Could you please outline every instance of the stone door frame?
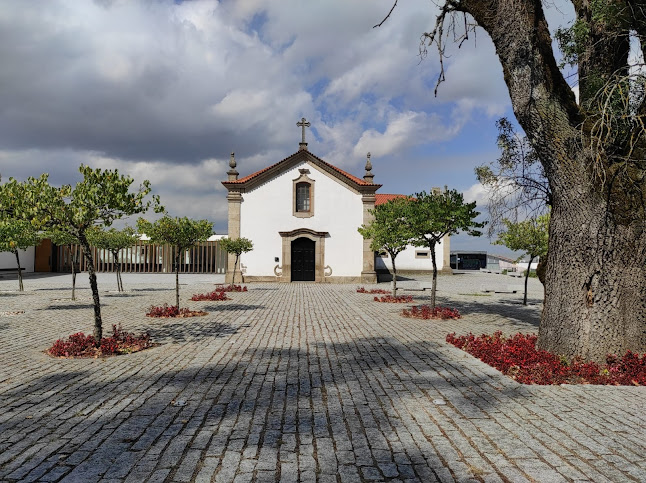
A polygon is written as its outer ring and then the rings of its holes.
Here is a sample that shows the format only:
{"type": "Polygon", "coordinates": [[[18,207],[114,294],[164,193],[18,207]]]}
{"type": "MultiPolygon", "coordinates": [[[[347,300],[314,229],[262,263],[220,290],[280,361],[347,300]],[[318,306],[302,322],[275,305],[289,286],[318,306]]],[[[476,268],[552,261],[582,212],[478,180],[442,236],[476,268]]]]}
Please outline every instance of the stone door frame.
{"type": "Polygon", "coordinates": [[[325,269],[325,238],[330,236],[328,232],[320,232],[305,228],[300,228],[287,232],[278,232],[282,239],[282,274],[279,279],[280,282],[291,282],[291,250],[292,242],[297,239],[302,237],[307,238],[315,242],[315,282],[323,282],[325,277],[324,273],[325,269]]]}

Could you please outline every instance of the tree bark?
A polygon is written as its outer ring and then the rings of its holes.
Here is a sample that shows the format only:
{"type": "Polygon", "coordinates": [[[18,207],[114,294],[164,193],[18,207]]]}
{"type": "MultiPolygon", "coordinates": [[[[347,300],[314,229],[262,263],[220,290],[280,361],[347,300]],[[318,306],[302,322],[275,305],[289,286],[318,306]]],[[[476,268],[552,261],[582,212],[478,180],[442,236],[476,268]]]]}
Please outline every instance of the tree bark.
{"type": "Polygon", "coordinates": [[[72,300],[76,300],[75,293],[75,288],[77,269],[78,259],[77,252],[78,248],[74,245],[70,245],[71,262],[72,268],[72,300]]]}
{"type": "Polygon", "coordinates": [[[117,284],[118,292],[122,292],[123,290],[121,279],[121,267],[118,258],[118,250],[117,252],[113,252],[114,261],[116,269],[117,284]]]}
{"type": "Polygon", "coordinates": [[[97,348],[99,346],[102,338],[102,320],[100,302],[96,275],[93,257],[89,243],[84,236],[79,236],[79,240],[83,249],[84,256],[86,260],[93,300],[94,310],[94,317],[95,321],[93,334],[96,341],[97,348]]]}
{"type": "Polygon", "coordinates": [[[432,284],[431,297],[431,309],[434,310],[436,306],[436,298],[437,276],[437,264],[435,252],[435,244],[433,241],[429,246],[432,261],[433,271],[432,284]]]}
{"type": "Polygon", "coordinates": [[[236,270],[239,258],[239,254],[236,254],[236,256],[234,264],[233,276],[232,280],[232,284],[235,284],[235,280],[236,270]]]}
{"type": "Polygon", "coordinates": [[[14,251],[16,258],[17,262],[18,274],[19,287],[19,291],[24,291],[23,281],[22,277],[22,273],[18,249],[14,251]]]}
{"type": "Polygon", "coordinates": [[[531,269],[531,265],[535,257],[531,256],[528,265],[525,275],[524,290],[524,292],[523,305],[527,305],[527,303],[528,281],[531,269]]]}
{"type": "MultiPolygon", "coordinates": [[[[538,347],[567,357],[580,356],[587,360],[604,361],[606,353],[646,352],[646,251],[646,233],[642,210],[620,185],[613,185],[613,165],[606,159],[600,159],[589,149],[591,139],[585,113],[581,111],[554,58],[551,39],[540,0],[459,0],[456,9],[470,14],[490,34],[502,67],[516,117],[543,163],[553,196],[550,229],[550,243],[545,281],[546,300],[541,319],[538,347]],[[602,166],[605,179],[601,179],[593,169],[602,166]]],[[[588,55],[584,60],[584,74],[596,69],[602,79],[616,64],[612,62],[593,65],[594,59],[588,55]]],[[[616,54],[623,59],[625,45],[621,44],[621,51],[616,54]]]]}
{"type": "Polygon", "coordinates": [[[177,253],[175,257],[175,265],[176,297],[176,306],[179,310],[180,305],[179,284],[179,269],[180,255],[180,251],[178,248],[177,253]]]}
{"type": "Polygon", "coordinates": [[[392,292],[392,296],[395,297],[397,296],[397,273],[395,261],[396,253],[394,256],[391,252],[391,255],[393,270],[393,277],[392,292]]]}

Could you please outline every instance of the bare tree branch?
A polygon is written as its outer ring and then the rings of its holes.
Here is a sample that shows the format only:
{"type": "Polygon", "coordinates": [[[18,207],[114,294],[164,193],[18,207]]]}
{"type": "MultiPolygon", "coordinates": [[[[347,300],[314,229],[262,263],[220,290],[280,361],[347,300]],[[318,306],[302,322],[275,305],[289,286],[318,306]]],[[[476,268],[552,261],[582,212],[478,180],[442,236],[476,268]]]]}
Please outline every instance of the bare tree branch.
{"type": "Polygon", "coordinates": [[[395,1],[392,7],[388,13],[381,22],[373,26],[373,28],[381,27],[383,24],[390,16],[396,7],[398,2],[398,0],[395,0],[395,1]]]}

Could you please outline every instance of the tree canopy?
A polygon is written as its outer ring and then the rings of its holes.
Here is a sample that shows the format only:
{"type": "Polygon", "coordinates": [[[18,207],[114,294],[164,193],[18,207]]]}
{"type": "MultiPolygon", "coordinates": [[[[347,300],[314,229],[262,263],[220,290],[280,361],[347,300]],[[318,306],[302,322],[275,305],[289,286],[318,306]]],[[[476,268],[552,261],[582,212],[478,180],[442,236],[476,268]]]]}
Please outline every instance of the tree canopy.
{"type": "Polygon", "coordinates": [[[409,203],[405,220],[412,235],[411,242],[414,246],[425,247],[429,248],[433,266],[433,280],[431,296],[431,307],[434,308],[436,304],[437,264],[435,249],[445,236],[455,235],[460,232],[464,232],[472,236],[481,236],[479,229],[485,226],[487,222],[476,222],[476,218],[480,213],[475,210],[477,202],[465,203],[463,194],[455,190],[444,189],[428,193],[424,191],[413,195],[413,201],[409,203]]]}
{"type": "Polygon", "coordinates": [[[121,230],[111,228],[107,230],[97,227],[87,232],[88,242],[93,246],[97,248],[107,250],[112,254],[116,268],[117,282],[117,287],[119,292],[123,291],[123,285],[121,277],[121,265],[119,261],[119,253],[124,249],[135,245],[139,238],[134,229],[130,227],[126,227],[121,230]]]}
{"type": "Polygon", "coordinates": [[[234,263],[232,283],[235,283],[236,267],[237,267],[240,255],[253,250],[253,242],[246,238],[242,237],[234,239],[229,238],[225,237],[220,240],[220,245],[227,253],[235,255],[235,259],[234,263]]]}
{"type": "Polygon", "coordinates": [[[404,221],[409,212],[409,204],[413,201],[406,197],[392,199],[385,203],[376,206],[371,212],[374,217],[373,221],[367,225],[363,225],[358,228],[359,233],[366,239],[371,239],[370,249],[376,251],[385,251],[389,254],[393,268],[393,296],[396,296],[397,285],[396,287],[397,277],[396,258],[398,254],[405,250],[409,244],[413,235],[408,225],[404,221]]]}
{"type": "Polygon", "coordinates": [[[514,251],[521,251],[530,256],[525,276],[524,305],[527,305],[527,287],[532,261],[537,257],[544,257],[548,252],[549,214],[535,218],[528,219],[518,222],[514,222],[504,219],[503,223],[506,229],[499,234],[496,244],[503,245],[514,251]]]}
{"type": "Polygon", "coordinates": [[[22,269],[19,255],[19,251],[36,245],[41,241],[42,237],[40,234],[29,221],[12,218],[0,219],[0,252],[10,252],[14,254],[16,258],[18,278],[19,292],[24,290],[22,274],[22,269]]]}
{"type": "Polygon", "coordinates": [[[118,170],[103,170],[81,165],[79,169],[84,178],[74,186],[66,185],[59,187],[51,186],[48,182],[48,174],[44,174],[37,178],[30,177],[24,183],[10,177],[7,183],[0,185],[0,212],[9,213],[15,218],[28,221],[36,228],[42,230],[55,230],[75,237],[81,245],[87,264],[93,297],[95,322],[94,327],[94,336],[98,344],[102,337],[102,327],[101,310],[93,257],[87,237],[87,231],[94,226],[110,226],[116,220],[126,216],[146,212],[152,205],[157,212],[163,209],[159,204],[159,198],[153,194],[152,199],[146,199],[151,190],[150,184],[146,179],[135,192],[129,191],[134,180],[130,177],[119,174],[118,170]]]}
{"type": "Polygon", "coordinates": [[[179,271],[181,256],[185,254],[187,250],[199,243],[207,240],[213,234],[213,223],[207,220],[194,220],[187,217],[171,217],[165,214],[165,216],[153,222],[140,218],[137,223],[137,228],[140,233],[146,235],[152,243],[167,244],[174,248],[174,269],[176,277],[176,305],[179,309],[180,304],[179,297],[179,271]]]}

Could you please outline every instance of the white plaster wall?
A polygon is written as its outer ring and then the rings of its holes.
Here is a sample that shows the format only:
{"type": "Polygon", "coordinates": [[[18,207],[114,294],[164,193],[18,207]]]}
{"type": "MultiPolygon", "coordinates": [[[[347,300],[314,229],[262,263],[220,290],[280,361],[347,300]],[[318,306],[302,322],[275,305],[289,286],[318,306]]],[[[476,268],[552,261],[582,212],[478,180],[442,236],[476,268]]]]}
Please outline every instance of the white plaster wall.
{"type": "MultiPolygon", "coordinates": [[[[19,253],[21,267],[24,268],[23,272],[34,272],[35,251],[35,247],[31,247],[26,250],[20,250],[19,253]]],[[[16,270],[17,266],[15,254],[10,252],[2,252],[0,255],[0,269],[5,269],[16,270]]]]}
{"type": "Polygon", "coordinates": [[[273,276],[275,264],[282,265],[282,239],[278,232],[304,228],[320,231],[329,232],[330,236],[325,239],[325,256],[324,263],[332,268],[332,276],[360,276],[363,265],[363,240],[357,229],[363,222],[363,211],[361,195],[352,191],[314,166],[304,161],[290,170],[248,192],[242,194],[240,236],[250,239],[254,245],[253,251],[241,255],[241,261],[247,276],[273,276]],[[301,176],[298,170],[307,167],[310,172],[307,176],[314,181],[314,216],[307,218],[300,218],[293,216],[293,181],[301,176]],[[279,258],[279,263],[274,261],[275,256],[279,258]]]}
{"type": "MultiPolygon", "coordinates": [[[[398,254],[396,258],[396,262],[397,270],[432,271],[433,269],[432,259],[415,258],[415,251],[428,251],[428,249],[421,247],[408,246],[405,250],[398,254]]],[[[435,246],[436,261],[438,270],[443,269],[443,246],[441,242],[435,246]]],[[[390,272],[392,269],[392,260],[389,256],[385,258],[377,256],[377,261],[376,268],[383,268],[384,265],[390,272]],[[383,264],[379,263],[380,258],[383,264]]]]}

